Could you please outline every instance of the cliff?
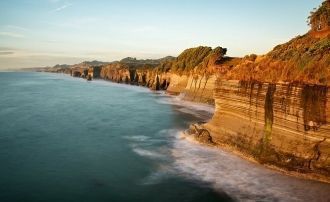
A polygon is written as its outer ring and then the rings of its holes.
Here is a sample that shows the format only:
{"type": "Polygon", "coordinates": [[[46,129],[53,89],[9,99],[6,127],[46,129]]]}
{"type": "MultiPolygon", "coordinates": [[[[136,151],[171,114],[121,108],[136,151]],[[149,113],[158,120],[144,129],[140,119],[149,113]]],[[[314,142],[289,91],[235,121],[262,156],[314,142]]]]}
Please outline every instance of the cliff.
{"type": "Polygon", "coordinates": [[[278,84],[255,82],[248,82],[224,80],[218,80],[216,86],[214,95],[216,108],[213,118],[207,123],[202,125],[201,127],[208,130],[211,135],[213,143],[222,145],[224,144],[236,149],[249,156],[252,156],[260,162],[279,166],[291,170],[303,172],[312,172],[330,176],[330,115],[330,96],[329,87],[314,85],[307,85],[284,83],[276,83],[278,84]]]}
{"type": "Polygon", "coordinates": [[[217,75],[202,74],[198,74],[184,75],[180,76],[176,74],[172,74],[170,78],[171,82],[167,90],[168,93],[172,94],[177,95],[181,94],[181,98],[184,100],[190,101],[210,104],[214,105],[213,92],[215,86],[216,76],[217,75]]]}
{"type": "Polygon", "coordinates": [[[219,47],[215,48],[199,46],[201,47],[191,48],[184,51],[177,58],[167,57],[156,60],[137,60],[134,58],[126,58],[118,62],[114,62],[110,64],[102,66],[100,72],[100,78],[113,81],[119,83],[124,83],[134,85],[146,86],[154,90],[167,90],[167,93],[176,95],[181,94],[184,100],[214,104],[213,91],[216,78],[215,71],[216,71],[215,67],[222,59],[226,53],[226,49],[219,47]]]}
{"type": "Polygon", "coordinates": [[[170,80],[170,84],[167,89],[168,93],[177,95],[182,93],[182,98],[186,100],[205,103],[212,104],[214,103],[213,96],[213,92],[215,81],[217,77],[215,68],[225,57],[223,56],[227,53],[227,49],[221,47],[217,47],[213,49],[209,47],[201,47],[191,48],[186,50],[178,56],[178,58],[169,65],[169,71],[171,74],[170,80]]]}
{"type": "Polygon", "coordinates": [[[168,61],[173,60],[173,57],[166,57],[161,59],[153,60],[137,60],[134,58],[126,58],[118,62],[115,62],[108,65],[102,66],[100,72],[100,78],[108,80],[119,83],[124,83],[133,85],[137,85],[149,87],[155,90],[165,90],[168,85],[167,83],[169,79],[167,76],[166,72],[160,72],[157,67],[163,62],[167,62],[168,61]]]}
{"type": "Polygon", "coordinates": [[[326,0],[310,17],[312,27],[310,31],[304,35],[295,38],[286,43],[277,46],[267,54],[259,56],[252,54],[239,59],[231,59],[231,62],[223,59],[214,66],[216,79],[213,85],[214,89],[215,112],[211,120],[203,125],[192,124],[186,133],[193,136],[196,140],[208,144],[226,146],[238,151],[245,156],[251,157],[263,164],[274,165],[283,169],[312,174],[323,180],[330,181],[330,65],[330,34],[327,23],[330,22],[330,1],[326,0]]]}

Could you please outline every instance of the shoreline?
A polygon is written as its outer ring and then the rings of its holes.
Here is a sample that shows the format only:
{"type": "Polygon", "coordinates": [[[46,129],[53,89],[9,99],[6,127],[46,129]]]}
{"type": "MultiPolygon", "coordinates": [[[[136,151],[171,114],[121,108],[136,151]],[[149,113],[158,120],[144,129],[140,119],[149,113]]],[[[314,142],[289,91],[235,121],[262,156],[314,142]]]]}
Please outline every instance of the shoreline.
{"type": "MultiPolygon", "coordinates": [[[[226,144],[216,143],[209,144],[201,142],[191,135],[186,132],[188,129],[181,132],[184,139],[189,138],[186,140],[195,144],[199,144],[204,146],[218,149],[226,151],[235,155],[239,157],[244,160],[263,166],[263,167],[279,173],[285,175],[301,179],[307,180],[311,180],[330,184],[330,178],[320,174],[314,173],[304,173],[297,171],[289,170],[284,167],[280,167],[272,164],[261,163],[256,159],[252,156],[241,151],[232,146],[226,144]]],[[[109,80],[98,78],[100,79],[94,79],[94,81],[98,81],[115,84],[119,84],[121,86],[138,87],[141,89],[145,89],[149,92],[158,94],[162,96],[165,96],[171,99],[170,102],[160,104],[168,104],[174,106],[182,106],[185,108],[192,109],[197,112],[203,111],[202,115],[206,115],[204,118],[200,116],[198,117],[202,119],[202,123],[206,123],[214,114],[215,110],[215,106],[210,104],[185,100],[179,97],[181,93],[175,95],[165,90],[160,90],[156,91],[146,86],[139,85],[135,85],[123,83],[119,83],[109,80]],[[212,109],[212,112],[206,109],[207,108],[212,109]]],[[[61,74],[69,77],[76,78],[71,76],[67,74],[61,74]]],[[[40,72],[43,73],[47,73],[54,74],[49,72],[40,72]]],[[[89,83],[90,81],[85,80],[89,83]]],[[[186,112],[181,112],[182,113],[188,113],[186,112]]],[[[84,80],[84,78],[80,78],[84,80]]],[[[194,115],[197,116],[197,114],[194,115]]]]}
{"type": "MultiPolygon", "coordinates": [[[[311,180],[325,183],[330,184],[330,178],[320,174],[312,173],[304,173],[297,171],[290,170],[274,165],[265,163],[265,164],[261,163],[256,159],[252,156],[240,151],[229,145],[225,144],[214,143],[214,145],[202,143],[194,138],[194,141],[191,141],[192,143],[199,144],[204,146],[218,149],[226,151],[239,157],[244,160],[260,165],[275,172],[285,175],[305,180],[311,180]]],[[[166,92],[166,90],[161,90],[159,94],[162,94],[172,99],[176,99],[177,103],[173,102],[168,104],[176,106],[181,106],[192,109],[196,111],[204,111],[204,116],[208,116],[210,112],[210,118],[202,118],[202,122],[205,123],[211,119],[214,114],[215,110],[215,106],[210,104],[185,100],[181,99],[179,94],[175,94],[166,92]],[[202,110],[196,109],[200,107],[206,107],[213,108],[213,112],[206,110],[202,110]],[[187,102],[189,106],[185,105],[187,102]]],[[[159,92],[149,88],[145,86],[134,85],[122,83],[117,84],[122,84],[126,86],[132,86],[141,87],[149,89],[149,92],[159,92]]],[[[106,82],[116,83],[110,80],[98,79],[96,80],[108,81],[106,82]]],[[[183,130],[182,133],[186,133],[183,130]]],[[[184,135],[189,135],[188,133],[184,135]]],[[[186,112],[181,112],[184,113],[186,112]]]]}
{"type": "Polygon", "coordinates": [[[196,144],[211,148],[215,148],[216,149],[225,151],[234,155],[241,158],[242,159],[261,166],[265,168],[281,174],[284,175],[292,177],[299,178],[297,179],[309,180],[330,184],[330,178],[326,177],[323,175],[318,174],[314,173],[304,173],[297,171],[288,170],[282,167],[279,167],[275,165],[269,164],[265,164],[261,163],[256,159],[252,157],[252,156],[240,151],[229,145],[225,144],[221,144],[217,143],[209,144],[201,142],[191,135],[186,132],[187,131],[182,131],[181,135],[181,139],[182,138],[194,144],[196,144]]]}

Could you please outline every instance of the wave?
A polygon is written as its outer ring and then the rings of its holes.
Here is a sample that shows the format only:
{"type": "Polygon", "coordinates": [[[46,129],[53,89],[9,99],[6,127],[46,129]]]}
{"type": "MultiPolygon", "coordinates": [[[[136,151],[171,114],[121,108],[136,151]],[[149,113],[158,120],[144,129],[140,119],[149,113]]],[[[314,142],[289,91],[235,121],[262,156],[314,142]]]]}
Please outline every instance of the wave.
{"type": "Polygon", "coordinates": [[[105,85],[120,88],[122,88],[133,91],[138,92],[146,93],[146,92],[150,93],[151,91],[150,89],[145,87],[141,86],[132,85],[123,83],[118,83],[111,81],[100,79],[96,79],[91,82],[92,83],[100,85],[105,85]]]}
{"type": "Polygon", "coordinates": [[[156,100],[157,103],[162,104],[169,105],[173,106],[173,109],[179,112],[187,114],[192,115],[203,120],[207,120],[211,118],[215,110],[215,107],[211,105],[201,103],[197,103],[189,101],[181,100],[183,99],[178,96],[167,95],[161,94],[163,95],[159,95],[159,99],[156,100]]]}
{"type": "Polygon", "coordinates": [[[170,166],[166,165],[160,165],[156,170],[146,177],[142,179],[140,183],[143,185],[152,185],[161,183],[162,181],[167,179],[173,176],[174,176],[174,174],[173,170],[170,166]]]}
{"type": "Polygon", "coordinates": [[[203,111],[211,113],[214,113],[215,107],[212,105],[202,103],[198,103],[184,100],[179,96],[174,96],[165,94],[161,94],[158,96],[162,98],[156,102],[163,104],[174,105],[181,106],[199,111],[203,111]]]}
{"type": "Polygon", "coordinates": [[[123,138],[129,140],[142,142],[147,140],[151,138],[150,137],[142,135],[136,135],[134,136],[123,136],[123,138]]]}
{"type": "Polygon", "coordinates": [[[146,177],[140,181],[140,185],[149,185],[158,184],[169,178],[174,177],[184,178],[201,186],[207,186],[220,193],[224,193],[239,201],[330,201],[330,197],[328,194],[330,191],[330,185],[314,181],[300,179],[282,174],[273,170],[266,168],[261,165],[248,161],[226,151],[216,148],[209,147],[198,144],[195,141],[181,135],[181,131],[177,129],[165,129],[158,132],[152,137],[143,136],[143,135],[128,137],[134,143],[131,143],[132,151],[141,156],[152,160],[156,168],[146,177]],[[153,140],[165,140],[169,143],[159,147],[153,140]],[[147,147],[144,143],[148,143],[147,147]]]}
{"type": "Polygon", "coordinates": [[[177,129],[162,129],[164,130],[160,130],[157,134],[154,135],[157,137],[169,138],[173,138],[176,137],[179,130],[177,129]]]}
{"type": "Polygon", "coordinates": [[[313,201],[330,201],[330,196],[327,194],[330,190],[330,185],[318,182],[300,179],[284,175],[272,170],[266,168],[258,164],[250,162],[230,153],[217,148],[212,148],[196,144],[181,138],[176,138],[173,145],[172,152],[172,156],[174,160],[173,166],[178,175],[190,179],[195,179],[198,184],[198,181],[209,183],[216,190],[220,192],[225,192],[238,200],[251,201],[313,201]]]}
{"type": "Polygon", "coordinates": [[[140,148],[133,148],[132,150],[139,155],[145,157],[147,157],[155,159],[165,159],[166,157],[166,156],[160,153],[153,151],[140,148]]]}

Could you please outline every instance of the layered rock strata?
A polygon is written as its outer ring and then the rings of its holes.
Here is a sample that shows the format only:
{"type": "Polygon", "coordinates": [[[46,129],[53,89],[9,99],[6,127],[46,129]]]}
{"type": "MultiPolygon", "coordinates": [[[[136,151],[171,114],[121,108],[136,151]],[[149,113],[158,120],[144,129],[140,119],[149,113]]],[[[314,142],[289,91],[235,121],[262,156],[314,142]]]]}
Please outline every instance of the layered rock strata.
{"type": "Polygon", "coordinates": [[[215,86],[214,96],[216,109],[213,117],[208,123],[198,126],[209,131],[212,141],[217,144],[225,144],[233,147],[263,163],[271,164],[286,168],[290,170],[319,173],[329,177],[330,175],[330,105],[330,90],[327,86],[295,84],[289,83],[276,83],[246,82],[231,80],[220,80],[219,78],[215,86]]]}
{"type": "Polygon", "coordinates": [[[216,75],[208,74],[196,74],[190,73],[186,75],[180,75],[176,73],[163,72],[159,73],[153,69],[131,69],[127,67],[120,64],[111,64],[101,68],[100,78],[113,81],[113,82],[130,84],[148,87],[154,90],[166,90],[167,93],[174,95],[180,95],[185,100],[196,102],[206,103],[210,104],[214,104],[213,91],[216,79],[216,75]]]}

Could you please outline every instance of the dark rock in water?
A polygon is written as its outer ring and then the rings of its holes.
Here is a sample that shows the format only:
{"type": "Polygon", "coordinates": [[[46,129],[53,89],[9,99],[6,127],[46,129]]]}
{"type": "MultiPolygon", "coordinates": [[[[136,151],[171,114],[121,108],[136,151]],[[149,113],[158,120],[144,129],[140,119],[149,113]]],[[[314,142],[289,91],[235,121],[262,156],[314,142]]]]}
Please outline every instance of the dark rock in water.
{"type": "Polygon", "coordinates": [[[81,77],[81,73],[78,71],[73,71],[72,74],[73,77],[81,77]]]}
{"type": "Polygon", "coordinates": [[[206,144],[213,144],[213,142],[212,137],[209,131],[201,126],[202,125],[192,124],[191,124],[189,128],[186,132],[186,134],[191,135],[199,142],[206,144]]]}
{"type": "Polygon", "coordinates": [[[201,129],[198,136],[197,137],[198,141],[202,143],[210,144],[213,143],[212,138],[208,130],[204,129],[201,129]]]}
{"type": "Polygon", "coordinates": [[[88,74],[86,78],[89,82],[90,81],[92,80],[92,76],[88,74]]]}

